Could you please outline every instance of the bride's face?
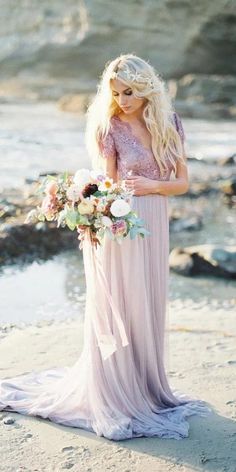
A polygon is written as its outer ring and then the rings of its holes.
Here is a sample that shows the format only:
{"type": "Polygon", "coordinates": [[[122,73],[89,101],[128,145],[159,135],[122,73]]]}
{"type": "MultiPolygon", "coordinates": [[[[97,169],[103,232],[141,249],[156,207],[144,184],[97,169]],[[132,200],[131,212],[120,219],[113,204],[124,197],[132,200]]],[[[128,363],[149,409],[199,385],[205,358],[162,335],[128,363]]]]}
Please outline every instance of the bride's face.
{"type": "Polygon", "coordinates": [[[135,97],[133,93],[132,88],[128,86],[118,79],[111,79],[111,85],[112,95],[114,100],[122,111],[126,114],[130,114],[138,111],[141,111],[147,100],[143,98],[139,98],[135,97]]]}

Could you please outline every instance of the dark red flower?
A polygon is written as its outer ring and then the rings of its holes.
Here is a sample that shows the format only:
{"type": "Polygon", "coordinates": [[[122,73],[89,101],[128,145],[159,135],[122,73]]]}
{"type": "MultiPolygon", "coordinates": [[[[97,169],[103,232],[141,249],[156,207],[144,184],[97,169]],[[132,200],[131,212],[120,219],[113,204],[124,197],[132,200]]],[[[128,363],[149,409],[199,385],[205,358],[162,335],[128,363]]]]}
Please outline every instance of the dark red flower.
{"type": "Polygon", "coordinates": [[[82,192],[82,194],[84,198],[89,197],[89,196],[94,194],[97,190],[98,192],[98,188],[97,184],[87,184],[82,192]]]}

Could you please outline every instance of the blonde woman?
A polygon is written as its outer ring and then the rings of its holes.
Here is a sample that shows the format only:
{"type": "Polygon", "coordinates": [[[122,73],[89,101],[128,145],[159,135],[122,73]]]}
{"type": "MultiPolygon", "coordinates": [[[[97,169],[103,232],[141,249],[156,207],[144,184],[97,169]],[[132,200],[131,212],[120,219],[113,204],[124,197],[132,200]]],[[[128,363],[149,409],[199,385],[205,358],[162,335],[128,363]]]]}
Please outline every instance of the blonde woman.
{"type": "Polygon", "coordinates": [[[186,193],[189,185],[182,124],[180,118],[173,110],[165,85],[152,66],[142,59],[132,54],[125,54],[118,57],[107,64],[101,79],[96,96],[88,109],[87,118],[86,143],[93,160],[94,168],[103,168],[111,179],[124,181],[126,186],[133,191],[132,204],[150,232],[145,238],[125,239],[121,245],[106,238],[101,246],[93,246],[85,231],[83,251],[87,287],[83,350],[76,364],[64,369],[55,368],[40,372],[31,373],[0,383],[0,409],[12,409],[24,414],[37,415],[59,423],[85,429],[112,440],[120,440],[143,436],[180,439],[188,436],[189,425],[185,417],[195,414],[204,416],[212,410],[202,400],[189,397],[183,393],[171,390],[165,370],[165,331],[169,269],[168,265],[169,245],[168,196],[186,193]],[[175,178],[170,180],[172,172],[175,178]]]}

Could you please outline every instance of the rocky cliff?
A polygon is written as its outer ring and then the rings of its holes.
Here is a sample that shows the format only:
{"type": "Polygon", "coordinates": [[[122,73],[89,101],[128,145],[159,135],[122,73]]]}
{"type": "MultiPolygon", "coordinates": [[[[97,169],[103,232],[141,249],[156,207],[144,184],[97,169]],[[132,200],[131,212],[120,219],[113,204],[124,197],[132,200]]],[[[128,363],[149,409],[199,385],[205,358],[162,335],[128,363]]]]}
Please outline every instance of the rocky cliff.
{"type": "Polygon", "coordinates": [[[20,96],[25,93],[32,97],[57,98],[68,92],[84,92],[93,91],[106,61],[122,53],[132,52],[150,61],[165,79],[173,78],[180,79],[186,74],[223,75],[234,76],[236,72],[236,62],[232,59],[236,48],[236,9],[234,0],[216,0],[212,2],[205,0],[194,1],[188,0],[123,0],[119,2],[114,0],[52,0],[48,1],[44,0],[1,0],[0,31],[1,40],[0,59],[0,67],[1,95],[9,96],[13,93],[20,96]]]}

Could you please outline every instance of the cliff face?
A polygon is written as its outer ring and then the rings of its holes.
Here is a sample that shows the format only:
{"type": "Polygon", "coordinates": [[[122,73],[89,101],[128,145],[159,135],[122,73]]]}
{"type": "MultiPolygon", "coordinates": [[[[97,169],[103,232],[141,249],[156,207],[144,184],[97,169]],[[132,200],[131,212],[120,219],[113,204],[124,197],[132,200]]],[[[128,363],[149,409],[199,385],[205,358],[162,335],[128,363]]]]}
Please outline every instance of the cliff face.
{"type": "Polygon", "coordinates": [[[31,91],[45,89],[55,98],[68,91],[89,91],[93,90],[106,62],[122,53],[132,52],[150,61],[164,78],[180,78],[188,73],[236,75],[236,63],[233,59],[233,53],[236,49],[236,12],[234,0],[216,0],[212,2],[205,0],[194,2],[190,0],[123,0],[119,2],[114,0],[49,0],[10,0],[2,2],[0,20],[1,47],[0,52],[0,79],[2,86],[15,87],[17,82],[18,87],[30,86],[31,91]]]}

